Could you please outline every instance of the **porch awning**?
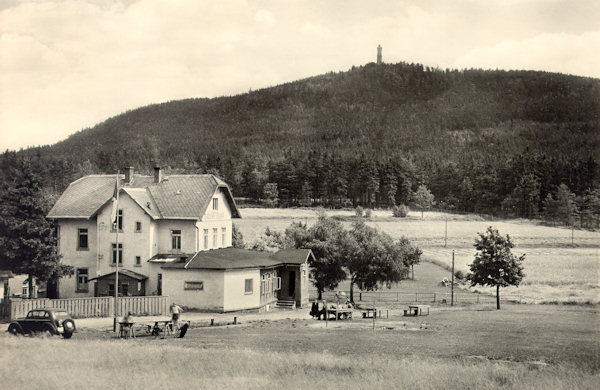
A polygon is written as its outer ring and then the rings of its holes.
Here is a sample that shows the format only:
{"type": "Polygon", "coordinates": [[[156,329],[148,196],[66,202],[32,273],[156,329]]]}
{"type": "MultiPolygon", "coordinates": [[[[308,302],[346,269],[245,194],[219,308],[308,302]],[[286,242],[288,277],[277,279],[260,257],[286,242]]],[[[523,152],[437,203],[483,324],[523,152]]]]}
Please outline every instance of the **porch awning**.
{"type": "Polygon", "coordinates": [[[169,263],[186,262],[193,254],[192,255],[184,254],[157,254],[148,260],[148,262],[155,263],[169,263]]]}
{"type": "MultiPolygon", "coordinates": [[[[141,281],[142,281],[149,278],[148,277],[142,274],[125,269],[120,269],[119,271],[119,275],[127,276],[127,277],[141,281]]],[[[116,271],[112,272],[92,278],[89,279],[89,281],[94,280],[98,280],[107,278],[111,277],[114,278],[115,276],[116,271]]]]}

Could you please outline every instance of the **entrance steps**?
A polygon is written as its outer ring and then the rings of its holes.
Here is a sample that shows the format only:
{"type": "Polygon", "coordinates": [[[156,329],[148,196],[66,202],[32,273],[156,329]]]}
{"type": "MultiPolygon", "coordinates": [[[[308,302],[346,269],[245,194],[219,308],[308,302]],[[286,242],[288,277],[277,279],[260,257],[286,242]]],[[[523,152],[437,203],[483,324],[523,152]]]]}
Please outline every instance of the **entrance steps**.
{"type": "Polygon", "coordinates": [[[275,305],[276,308],[285,309],[296,309],[296,301],[294,300],[278,300],[275,305]]]}

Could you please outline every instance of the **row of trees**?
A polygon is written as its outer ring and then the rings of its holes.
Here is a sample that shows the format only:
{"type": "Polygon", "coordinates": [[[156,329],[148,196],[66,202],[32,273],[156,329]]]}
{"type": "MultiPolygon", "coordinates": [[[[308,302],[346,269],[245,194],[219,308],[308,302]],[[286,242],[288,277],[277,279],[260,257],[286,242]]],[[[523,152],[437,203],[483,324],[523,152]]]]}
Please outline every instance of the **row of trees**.
{"type": "Polygon", "coordinates": [[[347,279],[350,281],[350,298],[353,302],[353,292],[355,286],[362,290],[370,291],[406,279],[411,268],[419,263],[422,252],[405,238],[394,240],[387,234],[366,225],[362,219],[355,221],[349,230],[345,229],[340,222],[321,214],[314,225],[309,228],[303,223],[292,223],[283,233],[266,230],[259,240],[251,245],[252,250],[268,250],[286,248],[300,248],[311,249],[316,259],[311,261],[311,279],[318,291],[320,300],[323,290],[335,289],[339,283],[347,279]]]}

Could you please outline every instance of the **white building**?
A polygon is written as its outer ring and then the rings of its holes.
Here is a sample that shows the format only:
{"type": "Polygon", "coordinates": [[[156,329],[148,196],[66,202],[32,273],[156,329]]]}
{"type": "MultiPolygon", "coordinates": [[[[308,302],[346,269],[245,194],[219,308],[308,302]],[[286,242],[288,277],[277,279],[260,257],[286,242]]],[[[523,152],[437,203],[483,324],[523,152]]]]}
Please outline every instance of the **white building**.
{"type": "Polygon", "coordinates": [[[307,262],[312,253],[307,250],[287,252],[279,255],[281,262],[274,255],[243,250],[223,250],[232,246],[232,218],[241,218],[229,187],[214,175],[171,175],[163,178],[160,168],[155,168],[153,176],[134,175],[133,168],[129,168],[118,179],[118,214],[116,227],[110,222],[117,175],[89,175],[71,183],[48,214],[48,218],[57,220],[59,231],[58,250],[63,263],[74,266],[75,277],[61,279],[58,288],[59,298],[114,296],[116,262],[119,261],[119,294],[125,296],[150,295],[170,295],[179,303],[190,308],[221,311],[262,308],[281,298],[295,300],[299,306],[308,301],[307,262]],[[208,251],[213,260],[207,261],[208,251]],[[214,258],[222,259],[216,264],[214,258]]]}

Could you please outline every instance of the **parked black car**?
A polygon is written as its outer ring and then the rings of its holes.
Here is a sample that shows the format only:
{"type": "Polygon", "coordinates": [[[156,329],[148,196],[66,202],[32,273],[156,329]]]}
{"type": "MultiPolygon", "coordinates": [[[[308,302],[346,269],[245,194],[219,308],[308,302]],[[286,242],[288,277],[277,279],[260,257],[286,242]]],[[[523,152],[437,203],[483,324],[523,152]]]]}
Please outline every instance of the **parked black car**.
{"type": "Polygon", "coordinates": [[[8,328],[8,333],[15,335],[31,335],[39,333],[49,336],[56,335],[62,335],[64,339],[69,339],[76,330],[75,323],[69,313],[60,309],[45,309],[36,309],[30,310],[25,318],[21,318],[11,322],[8,328]]]}

